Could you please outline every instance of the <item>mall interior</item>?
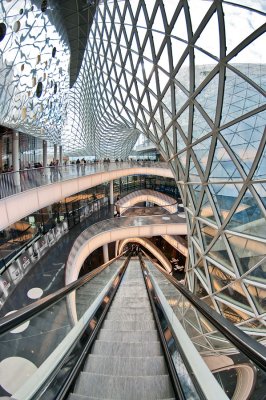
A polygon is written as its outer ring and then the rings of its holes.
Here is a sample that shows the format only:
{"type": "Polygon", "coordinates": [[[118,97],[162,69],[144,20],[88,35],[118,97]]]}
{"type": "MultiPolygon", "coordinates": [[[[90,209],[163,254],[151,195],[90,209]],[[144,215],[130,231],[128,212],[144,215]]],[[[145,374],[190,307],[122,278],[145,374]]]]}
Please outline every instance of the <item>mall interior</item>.
{"type": "Polygon", "coordinates": [[[266,400],[266,105],[265,0],[0,0],[0,399],[27,400],[33,399],[54,400],[153,400],[266,400]]]}

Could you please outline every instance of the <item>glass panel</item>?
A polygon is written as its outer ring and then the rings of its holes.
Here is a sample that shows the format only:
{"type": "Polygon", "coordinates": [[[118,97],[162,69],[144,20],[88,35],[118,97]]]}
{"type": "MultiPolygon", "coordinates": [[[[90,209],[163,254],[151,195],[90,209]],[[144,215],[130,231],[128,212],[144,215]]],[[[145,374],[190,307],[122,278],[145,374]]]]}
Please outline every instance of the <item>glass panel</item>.
{"type": "MultiPolygon", "coordinates": [[[[220,333],[212,325],[206,318],[201,315],[194,306],[189,303],[180,293],[173,285],[169,285],[169,281],[149,262],[144,261],[165,296],[175,315],[184,328],[200,354],[211,370],[218,381],[225,391],[228,396],[229,393],[231,399],[237,392],[238,384],[240,384],[239,377],[242,368],[249,368],[250,378],[250,384],[248,388],[251,398],[263,398],[264,394],[264,386],[266,382],[266,374],[260,370],[257,376],[257,382],[253,363],[220,333]],[[178,303],[174,302],[174,298],[179,298],[178,303]]],[[[227,315],[237,319],[238,322],[244,319],[232,308],[220,303],[221,306],[227,315]]],[[[246,319],[250,317],[246,316],[246,319]]]]}
{"type": "Polygon", "coordinates": [[[249,190],[247,190],[244,195],[242,199],[230,220],[227,225],[227,229],[262,238],[266,239],[265,221],[265,217],[262,211],[259,207],[257,202],[249,190]]]}
{"type": "Polygon", "coordinates": [[[222,113],[221,125],[222,125],[232,120],[237,118],[254,109],[265,104],[265,99],[263,95],[241,77],[229,69],[227,68],[226,72],[226,76],[224,92],[224,97],[222,113]]]}
{"type": "Polygon", "coordinates": [[[236,261],[241,272],[241,274],[246,272],[265,257],[265,244],[246,238],[240,236],[236,236],[231,234],[226,234],[228,240],[236,261]]]}
{"type": "MultiPolygon", "coordinates": [[[[91,311],[88,311],[89,306],[93,303],[99,294],[110,280],[114,278],[122,265],[121,260],[113,263],[93,279],[77,290],[72,292],[68,295],[44,311],[33,317],[21,325],[0,336],[1,354],[1,365],[6,364],[6,367],[9,371],[7,380],[1,380],[0,396],[12,395],[23,386],[42,365],[53,352],[57,350],[58,346],[64,344],[64,350],[68,349],[71,344],[72,337],[79,337],[75,332],[80,328],[84,328],[90,319],[91,311]],[[20,367],[19,380],[17,373],[18,364],[20,367]]],[[[59,353],[55,357],[60,357],[59,353]]]]}
{"type": "Polygon", "coordinates": [[[246,286],[250,294],[257,309],[260,314],[265,312],[266,310],[266,290],[265,286],[264,288],[259,287],[249,284],[246,283],[246,286]]]}
{"type": "Polygon", "coordinates": [[[224,289],[223,289],[216,295],[219,297],[225,300],[230,303],[248,311],[252,312],[252,309],[250,303],[249,303],[240,281],[233,281],[229,286],[224,289]]]}
{"type": "Polygon", "coordinates": [[[251,117],[239,122],[231,127],[221,131],[222,136],[225,138],[230,147],[234,152],[241,165],[244,169],[247,175],[248,174],[253,163],[262,138],[265,127],[266,117],[266,111],[255,115],[251,117]]]}

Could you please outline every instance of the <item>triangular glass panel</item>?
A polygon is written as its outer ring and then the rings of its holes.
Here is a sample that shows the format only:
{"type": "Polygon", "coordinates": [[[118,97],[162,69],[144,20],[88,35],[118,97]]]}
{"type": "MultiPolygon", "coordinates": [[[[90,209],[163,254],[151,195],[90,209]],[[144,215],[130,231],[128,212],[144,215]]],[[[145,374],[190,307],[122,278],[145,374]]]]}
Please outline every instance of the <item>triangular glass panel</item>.
{"type": "Polygon", "coordinates": [[[264,286],[264,288],[253,285],[246,283],[245,285],[252,299],[255,306],[259,313],[260,314],[265,313],[266,311],[266,300],[265,302],[266,296],[266,290],[264,286]]]}
{"type": "Polygon", "coordinates": [[[254,178],[252,179],[265,179],[266,177],[266,149],[265,147],[261,156],[256,170],[253,176],[254,178]]]}
{"type": "MultiPolygon", "coordinates": [[[[253,184],[253,186],[255,189],[258,195],[259,195],[262,202],[264,206],[264,207],[266,211],[266,183],[256,183],[258,184],[253,184]]],[[[265,161],[266,163],[266,160],[265,161]]]]}
{"type": "Polygon", "coordinates": [[[182,150],[187,146],[186,143],[185,143],[183,138],[178,129],[177,130],[177,151],[181,151],[182,150]]]}
{"type": "Polygon", "coordinates": [[[157,29],[159,31],[164,32],[165,30],[164,22],[162,16],[161,9],[162,8],[158,7],[153,24],[153,29],[157,29]]]}
{"type": "Polygon", "coordinates": [[[158,61],[158,65],[162,68],[168,72],[170,72],[170,67],[169,63],[170,61],[168,52],[168,48],[167,43],[166,43],[160,57],[158,61]]]}
{"type": "Polygon", "coordinates": [[[197,29],[203,18],[207,12],[211,5],[211,3],[207,2],[201,2],[200,4],[200,8],[198,2],[193,0],[190,0],[188,1],[189,5],[190,15],[191,19],[193,32],[195,33],[197,29]]]}
{"type": "Polygon", "coordinates": [[[185,325],[184,327],[187,333],[191,340],[193,340],[194,337],[198,337],[201,333],[201,332],[196,330],[194,326],[192,326],[190,322],[185,319],[185,325]]]}
{"type": "Polygon", "coordinates": [[[202,282],[203,280],[202,275],[201,274],[199,279],[199,276],[196,274],[194,274],[195,279],[194,288],[194,293],[200,298],[202,298],[208,296],[208,292],[206,290],[205,285],[206,287],[206,282],[202,282]]]}
{"type": "Polygon", "coordinates": [[[164,7],[168,23],[170,25],[172,19],[176,9],[176,5],[171,2],[167,1],[165,2],[164,3],[164,7]]]}
{"type": "Polygon", "coordinates": [[[208,115],[212,121],[214,121],[216,112],[217,97],[218,93],[219,80],[219,76],[217,73],[212,79],[202,90],[197,96],[196,99],[208,115]]]}
{"type": "Polygon", "coordinates": [[[197,108],[194,106],[193,126],[192,137],[193,135],[193,141],[201,138],[205,135],[211,131],[211,128],[207,122],[197,108]]]}
{"type": "Polygon", "coordinates": [[[151,48],[150,37],[149,37],[146,43],[143,53],[144,57],[147,58],[152,61],[153,59],[152,51],[151,48]]]}
{"type": "MultiPolygon", "coordinates": [[[[189,57],[187,56],[178,72],[177,73],[175,77],[175,79],[179,82],[188,90],[189,90],[190,83],[190,79],[189,62],[189,57]]],[[[174,66],[175,68],[175,65],[174,66]]]]}
{"type": "Polygon", "coordinates": [[[215,203],[217,209],[221,220],[224,221],[227,217],[235,202],[239,194],[240,188],[241,190],[242,185],[226,184],[209,184],[209,188],[212,196],[212,198],[215,203]]]}
{"type": "Polygon", "coordinates": [[[156,0],[150,0],[152,1],[145,2],[146,7],[149,19],[150,19],[153,13],[155,4],[156,4],[156,0]]]}
{"type": "Polygon", "coordinates": [[[195,202],[195,208],[199,207],[198,206],[199,201],[200,199],[200,195],[202,188],[202,186],[200,185],[192,185],[192,189],[191,192],[194,198],[195,202]]]}
{"type": "Polygon", "coordinates": [[[157,69],[158,73],[158,77],[159,79],[160,89],[161,93],[162,93],[165,87],[169,80],[169,77],[159,68],[157,69]]]}
{"type": "Polygon", "coordinates": [[[246,191],[243,197],[233,215],[227,225],[227,229],[258,237],[261,237],[265,239],[265,216],[259,206],[256,200],[248,189],[246,191]]]}
{"type": "MultiPolygon", "coordinates": [[[[258,28],[265,23],[265,17],[264,13],[251,12],[250,8],[245,9],[244,7],[236,7],[232,4],[228,4],[224,3],[223,6],[223,10],[225,23],[226,39],[227,54],[231,52],[235,47],[251,34],[258,28]],[[237,21],[241,21],[241,26],[235,22],[237,21]]],[[[251,3],[251,7],[254,2],[251,3]]],[[[247,60],[243,62],[248,62],[247,60]]]]}
{"type": "MultiPolygon", "coordinates": [[[[182,166],[184,171],[185,171],[186,167],[187,153],[186,151],[178,155],[178,158],[182,166]]],[[[177,145],[178,147],[178,142],[177,145]]]]}
{"type": "Polygon", "coordinates": [[[231,249],[241,275],[247,272],[258,263],[265,257],[265,246],[264,244],[251,239],[245,238],[247,237],[236,236],[232,234],[227,233],[226,236],[228,240],[231,249]]]}
{"type": "MultiPolygon", "coordinates": [[[[248,118],[228,128],[221,131],[221,133],[236,155],[239,161],[247,174],[248,174],[253,163],[258,149],[260,145],[263,134],[265,127],[265,119],[263,118],[261,113],[248,118]]],[[[265,170],[266,172],[266,165],[265,170]]]]}
{"type": "Polygon", "coordinates": [[[208,254],[209,257],[218,262],[229,270],[234,271],[234,268],[232,262],[230,258],[225,244],[222,236],[219,236],[215,243],[209,251],[208,254]]]}
{"type": "Polygon", "coordinates": [[[187,47],[187,44],[175,38],[171,37],[171,42],[172,46],[171,47],[172,55],[174,66],[175,68],[178,63],[180,59],[187,47]]]}
{"type": "Polygon", "coordinates": [[[233,323],[235,323],[233,324],[239,323],[248,319],[250,319],[250,315],[246,314],[243,310],[238,310],[237,308],[233,307],[233,304],[229,306],[229,305],[219,301],[217,301],[219,307],[222,315],[227,319],[233,323]]]}
{"type": "Polygon", "coordinates": [[[173,127],[172,127],[167,131],[166,135],[174,149],[174,140],[175,142],[174,138],[175,134],[174,133],[173,127]]]}
{"type": "Polygon", "coordinates": [[[182,129],[183,132],[185,136],[188,136],[188,132],[189,114],[189,107],[187,107],[183,112],[177,119],[177,123],[179,124],[182,129]]]}
{"type": "Polygon", "coordinates": [[[212,206],[206,193],[205,191],[204,193],[203,200],[201,205],[200,214],[201,217],[216,222],[215,215],[214,217],[214,212],[212,206]]]}
{"type": "Polygon", "coordinates": [[[242,180],[242,178],[237,168],[234,163],[229,154],[222,144],[218,139],[217,141],[213,159],[210,175],[210,179],[216,180],[217,178],[230,181],[231,180],[237,179],[242,180]]]}
{"type": "Polygon", "coordinates": [[[146,36],[147,30],[144,28],[142,28],[138,27],[137,31],[136,35],[137,34],[139,39],[140,45],[140,47],[142,47],[144,40],[146,36]]]}
{"type": "Polygon", "coordinates": [[[171,32],[171,35],[183,39],[187,41],[188,39],[187,30],[187,26],[184,9],[182,8],[175,22],[171,32]]]}
{"type": "Polygon", "coordinates": [[[227,67],[226,72],[226,77],[224,87],[224,99],[223,103],[222,112],[221,125],[229,122],[261,106],[265,105],[265,97],[259,92],[251,85],[241,77],[227,67]]]}
{"type": "Polygon", "coordinates": [[[156,56],[156,58],[161,47],[163,41],[165,37],[166,36],[162,33],[158,33],[160,32],[153,31],[152,34],[155,50],[156,56]]]}
{"type": "Polygon", "coordinates": [[[217,13],[214,13],[201,33],[199,39],[197,40],[195,44],[199,47],[205,50],[209,53],[217,57],[221,56],[220,55],[220,33],[217,13]]]}
{"type": "Polygon", "coordinates": [[[193,157],[190,157],[189,164],[189,172],[188,179],[190,182],[201,181],[200,178],[199,173],[196,167],[192,158],[193,157]]]}
{"type": "Polygon", "coordinates": [[[234,68],[238,69],[242,73],[253,81],[264,90],[266,90],[266,81],[265,77],[266,71],[266,58],[265,53],[260,50],[264,48],[265,42],[265,33],[253,41],[235,56],[230,62],[234,68]]]}
{"type": "Polygon", "coordinates": [[[192,149],[203,172],[204,174],[207,165],[208,159],[210,153],[211,137],[208,137],[208,138],[200,142],[196,145],[194,145],[192,149]]]}
{"type": "Polygon", "coordinates": [[[180,108],[183,107],[184,104],[188,99],[187,95],[176,85],[175,86],[175,96],[176,112],[179,112],[180,108]]]}
{"type": "Polygon", "coordinates": [[[216,235],[218,231],[213,227],[206,224],[200,221],[199,220],[199,224],[201,232],[202,239],[204,246],[205,249],[209,246],[213,239],[216,235]]]}
{"type": "MultiPolygon", "coordinates": [[[[137,26],[140,27],[145,27],[145,28],[147,27],[147,23],[146,19],[145,14],[142,7],[141,6],[139,13],[137,21],[137,26]]],[[[140,3],[136,2],[134,2],[138,5],[140,3]]]]}
{"type": "Polygon", "coordinates": [[[245,310],[252,311],[252,309],[241,284],[240,281],[234,281],[227,287],[219,292],[216,296],[234,305],[244,309],[245,310]]]}
{"type": "Polygon", "coordinates": [[[207,55],[201,51],[197,49],[194,49],[194,53],[195,73],[195,87],[197,87],[207,78],[209,74],[214,68],[217,64],[216,60],[215,60],[207,55]]]}

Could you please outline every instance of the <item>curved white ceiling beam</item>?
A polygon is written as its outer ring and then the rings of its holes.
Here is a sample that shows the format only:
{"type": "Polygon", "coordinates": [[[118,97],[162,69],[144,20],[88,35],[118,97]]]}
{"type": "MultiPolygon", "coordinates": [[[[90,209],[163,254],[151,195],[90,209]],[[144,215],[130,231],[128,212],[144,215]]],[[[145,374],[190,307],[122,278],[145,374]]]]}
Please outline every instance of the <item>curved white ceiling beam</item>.
{"type": "Polygon", "coordinates": [[[170,262],[167,258],[158,247],[153,244],[149,239],[145,238],[142,238],[136,237],[134,238],[128,238],[121,241],[120,241],[118,249],[118,254],[122,254],[124,246],[127,244],[132,242],[140,244],[152,253],[163,266],[169,274],[170,273],[172,272],[172,266],[170,262]]]}
{"type": "Polygon", "coordinates": [[[133,192],[119,200],[118,204],[120,205],[120,213],[122,214],[129,208],[141,202],[145,202],[145,201],[153,203],[163,208],[171,214],[176,213],[178,209],[177,201],[173,198],[167,195],[153,190],[147,189],[138,190],[133,192]]]}
{"type": "Polygon", "coordinates": [[[77,237],[71,250],[66,264],[65,275],[65,283],[68,284],[74,281],[78,278],[81,267],[88,256],[96,249],[107,243],[109,243],[129,238],[142,237],[149,237],[167,234],[173,235],[178,234],[186,234],[187,228],[186,222],[181,218],[176,215],[169,215],[167,220],[160,216],[144,217],[139,217],[115,218],[103,221],[93,225],[86,229],[77,237]]]}

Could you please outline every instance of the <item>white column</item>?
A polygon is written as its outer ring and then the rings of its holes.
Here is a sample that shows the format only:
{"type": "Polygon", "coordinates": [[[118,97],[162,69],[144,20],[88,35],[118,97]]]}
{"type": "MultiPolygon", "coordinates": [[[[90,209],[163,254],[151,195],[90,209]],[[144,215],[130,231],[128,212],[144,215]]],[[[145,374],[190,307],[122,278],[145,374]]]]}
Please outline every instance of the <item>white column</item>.
{"type": "Polygon", "coordinates": [[[61,144],[59,147],[59,164],[62,165],[63,163],[63,148],[61,144]]]}
{"type": "Polygon", "coordinates": [[[47,166],[47,141],[45,140],[43,140],[43,167],[46,168],[47,166]]]}
{"type": "Polygon", "coordinates": [[[109,255],[108,244],[104,244],[103,247],[103,253],[104,263],[107,263],[109,260],[109,255]]]}
{"type": "Polygon", "coordinates": [[[111,180],[110,183],[110,195],[109,200],[110,198],[110,204],[113,205],[114,203],[114,195],[113,184],[113,180],[111,180]]]}
{"type": "Polygon", "coordinates": [[[12,140],[12,159],[13,171],[16,173],[12,176],[14,176],[14,182],[16,186],[19,186],[20,184],[20,175],[18,171],[19,171],[19,132],[15,132],[14,130],[12,140]]]}
{"type": "Polygon", "coordinates": [[[57,144],[54,144],[54,161],[58,160],[57,159],[57,144]]]}

